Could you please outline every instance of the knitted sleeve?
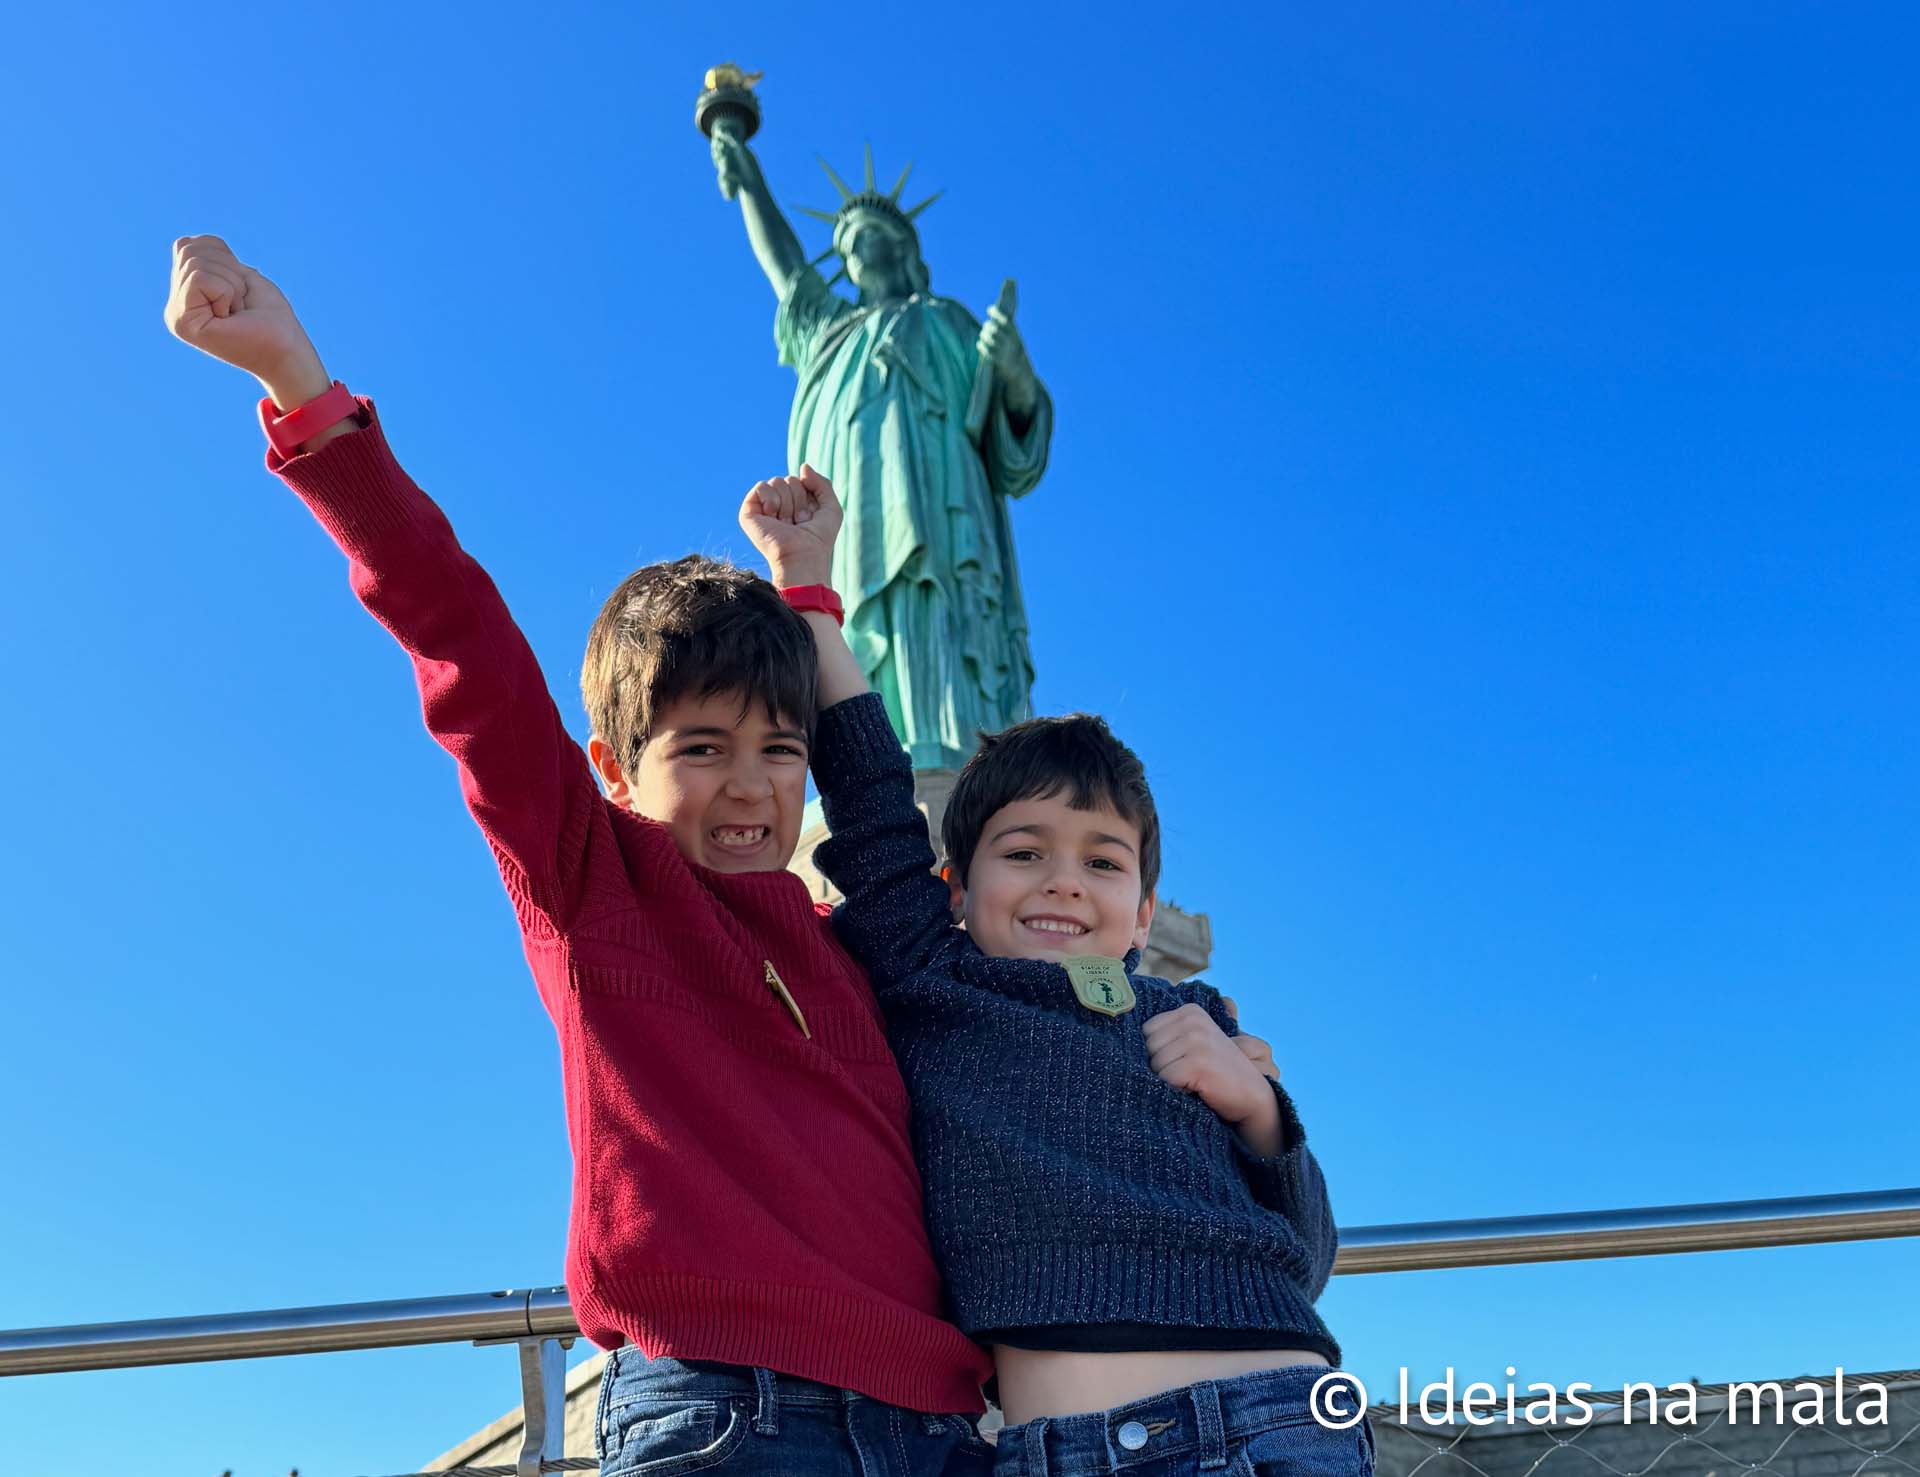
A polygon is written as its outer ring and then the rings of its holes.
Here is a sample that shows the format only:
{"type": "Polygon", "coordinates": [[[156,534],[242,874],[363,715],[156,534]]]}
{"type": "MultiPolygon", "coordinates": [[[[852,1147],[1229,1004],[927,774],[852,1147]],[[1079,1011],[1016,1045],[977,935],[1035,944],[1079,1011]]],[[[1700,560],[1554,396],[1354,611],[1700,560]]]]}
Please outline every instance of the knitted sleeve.
{"type": "Polygon", "coordinates": [[[267,465],[303,500],[349,560],[351,587],[372,615],[393,635],[412,661],[427,728],[456,761],[466,803],[488,839],[523,921],[529,905],[553,928],[566,928],[574,909],[590,830],[601,819],[598,792],[585,756],[568,734],[533,653],[487,574],[461,547],[443,513],[401,468],[389,449],[370,401],[363,401],[365,427],[309,453],[285,459],[270,451],[267,465]]]}
{"type": "Polygon", "coordinates": [[[884,994],[961,942],[953,921],[948,886],[936,876],[925,817],[915,803],[912,770],[878,695],[870,693],[835,705],[820,715],[812,753],[813,771],[831,836],[817,848],[814,862],[847,899],[833,912],[834,925],[844,944],[868,972],[876,992],[884,994]]]}
{"type": "Polygon", "coordinates": [[[1317,1300],[1329,1279],[1337,1248],[1338,1236],[1322,1171],[1308,1146],[1295,1106],[1283,1087],[1276,1082],[1273,1087],[1281,1115],[1283,1148],[1277,1155],[1265,1157],[1255,1155],[1235,1137],[1235,1149],[1243,1176],[1257,1203],[1288,1220],[1308,1258],[1308,1267],[1301,1283],[1308,1297],[1317,1300]]]}
{"type": "MultiPolygon", "coordinates": [[[[1242,1175],[1258,1204],[1290,1221],[1309,1259],[1307,1294],[1316,1300],[1328,1280],[1337,1246],[1337,1235],[1322,1172],[1307,1145],[1305,1132],[1292,1099],[1279,1083],[1273,1083],[1281,1124],[1281,1152],[1269,1157],[1255,1156],[1235,1137],[1242,1175]]],[[[1199,980],[1188,980],[1170,986],[1178,999],[1203,1006],[1229,1037],[1240,1034],[1237,1022],[1228,1012],[1217,989],[1199,980]]]]}

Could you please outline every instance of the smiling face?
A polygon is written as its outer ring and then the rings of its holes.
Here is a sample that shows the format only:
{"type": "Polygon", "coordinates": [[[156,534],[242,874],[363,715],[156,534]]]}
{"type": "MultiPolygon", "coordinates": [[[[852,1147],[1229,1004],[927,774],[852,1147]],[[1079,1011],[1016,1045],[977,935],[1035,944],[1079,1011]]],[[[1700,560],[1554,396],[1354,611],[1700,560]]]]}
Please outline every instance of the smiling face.
{"type": "Polygon", "coordinates": [[[1052,959],[1087,953],[1117,958],[1146,943],[1155,903],[1150,892],[1143,895],[1140,828],[1107,805],[1075,809],[1065,789],[1050,796],[1016,800],[989,816],[970,860],[965,886],[953,881],[954,904],[975,943],[989,956],[1052,959]]]}
{"type": "Polygon", "coordinates": [[[734,693],[676,698],[655,714],[653,729],[630,773],[621,771],[597,739],[593,756],[613,802],[667,826],[681,854],[693,863],[721,872],[771,871],[786,867],[796,848],[804,805],[809,749],[805,730],[786,719],[770,716],[764,704],[734,693]]]}

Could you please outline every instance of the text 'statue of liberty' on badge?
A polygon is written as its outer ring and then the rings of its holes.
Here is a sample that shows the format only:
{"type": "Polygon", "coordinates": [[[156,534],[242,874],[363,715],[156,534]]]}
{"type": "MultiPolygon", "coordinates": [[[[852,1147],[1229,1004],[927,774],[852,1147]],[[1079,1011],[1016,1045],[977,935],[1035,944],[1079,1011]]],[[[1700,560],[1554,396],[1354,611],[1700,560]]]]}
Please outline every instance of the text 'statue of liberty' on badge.
{"type": "Polygon", "coordinates": [[[1067,972],[1077,998],[1088,1009],[1110,1016],[1119,1016],[1135,1008],[1136,998],[1121,961],[1102,956],[1084,955],[1063,958],[1060,963],[1067,972]]]}

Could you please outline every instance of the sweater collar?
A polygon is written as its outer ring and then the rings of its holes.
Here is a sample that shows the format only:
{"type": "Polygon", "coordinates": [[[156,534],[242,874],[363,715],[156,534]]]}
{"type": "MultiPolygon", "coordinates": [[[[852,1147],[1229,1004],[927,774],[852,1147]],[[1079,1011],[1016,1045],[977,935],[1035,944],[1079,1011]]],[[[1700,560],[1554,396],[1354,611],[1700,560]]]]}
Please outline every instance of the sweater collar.
{"type": "MultiPolygon", "coordinates": [[[[1043,974],[1049,972],[1063,976],[1066,970],[1057,962],[1049,959],[1003,956],[986,956],[974,941],[962,932],[965,942],[964,951],[961,957],[962,967],[976,972],[994,969],[1004,969],[1017,973],[1043,974]]],[[[1143,951],[1131,947],[1120,961],[1130,980],[1138,974],[1143,951]]]]}

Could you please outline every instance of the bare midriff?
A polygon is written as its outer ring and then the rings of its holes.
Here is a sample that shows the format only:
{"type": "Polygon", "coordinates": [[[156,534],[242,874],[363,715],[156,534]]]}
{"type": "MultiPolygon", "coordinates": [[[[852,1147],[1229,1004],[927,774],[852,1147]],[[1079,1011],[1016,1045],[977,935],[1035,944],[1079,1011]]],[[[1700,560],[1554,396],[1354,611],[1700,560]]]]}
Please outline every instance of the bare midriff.
{"type": "Polygon", "coordinates": [[[1001,1409],[1009,1426],[1034,1419],[1100,1412],[1138,1399],[1203,1381],[1223,1379],[1274,1369],[1305,1365],[1327,1366],[1327,1358],[1315,1351],[1294,1349],[1145,1352],[1102,1352],[1036,1351],[995,1344],[993,1350],[1001,1409]]]}

